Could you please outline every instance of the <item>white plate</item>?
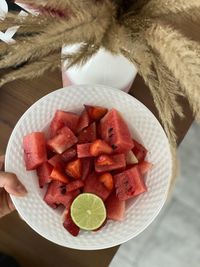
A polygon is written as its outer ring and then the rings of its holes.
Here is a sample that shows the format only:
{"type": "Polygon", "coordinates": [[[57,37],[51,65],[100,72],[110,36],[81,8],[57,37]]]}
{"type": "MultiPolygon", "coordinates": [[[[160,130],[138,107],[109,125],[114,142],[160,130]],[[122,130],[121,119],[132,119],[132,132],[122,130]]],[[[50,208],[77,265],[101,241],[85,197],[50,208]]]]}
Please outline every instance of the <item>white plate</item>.
{"type": "Polygon", "coordinates": [[[162,128],[157,120],[151,112],[141,103],[131,96],[119,90],[99,85],[82,85],[78,86],[73,86],[58,90],[42,98],[27,110],[18,122],[10,138],[7,148],[5,166],[7,171],[16,173],[20,180],[28,190],[27,196],[23,198],[11,197],[19,213],[26,222],[38,233],[49,240],[63,246],[78,249],[89,250],[102,249],[118,245],[136,236],[140,233],[155,219],[162,207],[166,199],[170,181],[172,166],[171,155],[168,140],[162,128]],[[27,172],[24,165],[22,144],[23,136],[34,131],[42,131],[47,127],[57,109],[61,109],[69,111],[77,111],[81,109],[83,104],[100,105],[110,108],[114,107],[119,110],[128,124],[133,136],[144,144],[149,151],[148,160],[154,164],[153,168],[148,174],[146,178],[146,183],[148,188],[148,192],[139,196],[133,201],[129,201],[127,206],[125,220],[122,222],[117,222],[109,221],[101,231],[95,232],[87,232],[81,231],[78,237],[73,237],[63,228],[60,215],[62,211],[56,211],[50,208],[43,200],[44,190],[39,189],[35,171],[27,172]]]}

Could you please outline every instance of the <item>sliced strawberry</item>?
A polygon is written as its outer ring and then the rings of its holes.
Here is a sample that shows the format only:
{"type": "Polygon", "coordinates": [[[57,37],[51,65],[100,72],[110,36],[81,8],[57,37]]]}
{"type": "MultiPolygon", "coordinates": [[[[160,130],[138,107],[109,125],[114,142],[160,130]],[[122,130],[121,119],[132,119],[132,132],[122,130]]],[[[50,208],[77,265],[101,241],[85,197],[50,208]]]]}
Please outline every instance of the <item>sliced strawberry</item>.
{"type": "Polygon", "coordinates": [[[84,129],[85,128],[89,126],[90,120],[88,113],[86,110],[83,110],[83,111],[80,116],[79,119],[77,129],[76,129],[78,133],[84,129]]]}
{"type": "Polygon", "coordinates": [[[37,170],[37,174],[39,178],[39,184],[40,188],[43,188],[44,185],[50,183],[52,179],[51,179],[50,175],[52,171],[52,166],[47,162],[44,163],[40,166],[39,166],[37,170]]]}
{"type": "Polygon", "coordinates": [[[96,140],[96,124],[95,122],[93,123],[86,128],[81,131],[78,136],[78,143],[80,144],[84,143],[88,143],[92,142],[96,140]]]}
{"type": "Polygon", "coordinates": [[[153,164],[149,162],[145,161],[144,161],[140,163],[139,162],[138,167],[142,175],[145,175],[153,166],[153,164]]]}
{"type": "Polygon", "coordinates": [[[70,162],[66,165],[65,172],[70,176],[76,179],[80,179],[82,175],[82,168],[81,161],[80,159],[76,159],[76,160],[70,162]]]}
{"type": "Polygon", "coordinates": [[[100,139],[97,140],[92,143],[90,147],[90,151],[91,155],[96,156],[98,156],[102,154],[111,154],[113,151],[112,147],[110,146],[104,141],[100,139]]]}
{"type": "Polygon", "coordinates": [[[61,171],[64,167],[64,162],[62,160],[61,155],[54,155],[53,157],[48,160],[48,163],[55,168],[60,170],[61,171]]]}
{"type": "Polygon", "coordinates": [[[87,143],[83,144],[77,144],[77,150],[78,158],[81,158],[92,157],[91,153],[90,152],[90,147],[91,143],[87,143]]]}
{"type": "Polygon", "coordinates": [[[103,107],[97,106],[93,106],[85,105],[85,107],[92,122],[93,121],[97,121],[99,120],[107,113],[108,109],[103,107]]]}
{"type": "Polygon", "coordinates": [[[81,158],[82,166],[82,175],[81,179],[84,180],[86,179],[93,170],[92,168],[93,164],[93,159],[89,158],[83,158],[82,160],[81,158]]]}
{"type": "Polygon", "coordinates": [[[134,144],[134,148],[133,146],[132,150],[134,154],[138,160],[139,163],[143,161],[144,161],[144,160],[146,156],[148,151],[147,150],[143,145],[139,143],[135,140],[133,140],[134,144]]]}
{"type": "Polygon", "coordinates": [[[62,160],[66,162],[68,162],[74,158],[75,158],[77,154],[77,150],[76,147],[72,147],[70,148],[63,153],[61,155],[62,160]]]}
{"type": "Polygon", "coordinates": [[[111,174],[107,172],[108,173],[105,173],[100,176],[99,177],[100,182],[102,182],[107,189],[111,191],[112,191],[114,185],[113,178],[111,174]]]}
{"type": "Polygon", "coordinates": [[[100,155],[102,156],[97,157],[95,162],[96,166],[110,166],[114,164],[115,163],[113,159],[114,158],[109,157],[111,156],[105,155],[100,155]]]}
{"type": "Polygon", "coordinates": [[[120,170],[125,168],[126,166],[125,155],[123,154],[118,154],[116,155],[112,155],[108,156],[107,154],[107,158],[108,157],[110,157],[111,161],[112,159],[114,163],[109,165],[101,165],[96,161],[98,161],[98,157],[95,161],[95,168],[96,172],[100,173],[102,172],[106,172],[116,170],[120,170]]]}
{"type": "Polygon", "coordinates": [[[70,182],[66,187],[67,192],[69,192],[82,188],[84,186],[84,182],[80,179],[77,179],[77,180],[70,182]]]}
{"type": "Polygon", "coordinates": [[[78,140],[71,130],[67,126],[58,131],[58,135],[57,135],[51,139],[47,142],[48,147],[52,149],[54,151],[59,154],[61,154],[65,151],[71,147],[75,144],[76,144],[78,140]]]}
{"type": "Polygon", "coordinates": [[[68,212],[64,220],[63,225],[66,230],[73,236],[78,236],[79,232],[80,232],[80,228],[74,223],[69,213],[68,212]]]}
{"type": "Polygon", "coordinates": [[[50,176],[52,179],[53,180],[59,181],[66,184],[69,183],[69,178],[65,175],[58,169],[54,168],[52,171],[50,176]]]}
{"type": "Polygon", "coordinates": [[[53,137],[58,134],[58,130],[66,126],[72,130],[74,133],[75,131],[78,123],[79,117],[77,114],[70,112],[66,112],[61,110],[57,110],[53,119],[51,123],[50,128],[51,136],[53,137]]]}

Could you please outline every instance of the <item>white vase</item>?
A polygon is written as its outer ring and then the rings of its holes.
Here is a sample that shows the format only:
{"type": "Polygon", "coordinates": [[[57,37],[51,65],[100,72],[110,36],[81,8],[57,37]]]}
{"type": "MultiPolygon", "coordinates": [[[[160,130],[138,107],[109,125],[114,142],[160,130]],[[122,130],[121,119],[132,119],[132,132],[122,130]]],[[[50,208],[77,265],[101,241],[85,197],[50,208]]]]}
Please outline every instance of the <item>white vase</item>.
{"type": "MultiPolygon", "coordinates": [[[[102,48],[90,59],[87,63],[82,66],[76,66],[72,67],[65,71],[65,66],[67,63],[67,61],[63,63],[62,77],[63,79],[63,86],[66,86],[70,84],[101,84],[105,85],[128,92],[134,80],[137,73],[137,70],[135,66],[123,56],[121,55],[114,56],[109,52],[102,48]]],[[[75,44],[77,45],[67,46],[62,49],[63,54],[71,53],[75,53],[78,48],[79,48],[80,44],[75,44]]]]}

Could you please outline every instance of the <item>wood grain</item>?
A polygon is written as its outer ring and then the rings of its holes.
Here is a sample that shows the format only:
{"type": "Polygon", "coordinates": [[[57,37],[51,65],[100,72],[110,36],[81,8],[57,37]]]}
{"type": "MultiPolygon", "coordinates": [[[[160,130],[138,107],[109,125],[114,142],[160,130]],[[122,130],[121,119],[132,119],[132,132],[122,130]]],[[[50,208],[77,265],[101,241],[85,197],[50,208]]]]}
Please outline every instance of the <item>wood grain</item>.
{"type": "MultiPolygon", "coordinates": [[[[68,266],[79,267],[104,267],[108,266],[118,248],[116,247],[104,250],[92,251],[81,251],[64,248],[56,245],[43,238],[36,233],[21,220],[16,212],[0,220],[0,251],[10,254],[18,260],[22,267],[33,267],[37,266],[50,267],[64,267],[68,266]]],[[[9,84],[0,89],[0,154],[5,153],[7,143],[10,135],[17,121],[21,116],[32,104],[43,96],[61,87],[61,75],[58,71],[53,73],[47,74],[41,78],[35,79],[31,81],[18,81],[9,84]]],[[[131,90],[131,94],[137,98],[142,102],[158,117],[149,89],[145,86],[142,79],[138,76],[135,81],[131,90]]],[[[192,115],[186,100],[180,99],[181,102],[184,107],[186,118],[182,121],[178,118],[176,118],[175,123],[177,130],[178,138],[179,136],[178,143],[182,140],[192,122],[192,115]]]]}

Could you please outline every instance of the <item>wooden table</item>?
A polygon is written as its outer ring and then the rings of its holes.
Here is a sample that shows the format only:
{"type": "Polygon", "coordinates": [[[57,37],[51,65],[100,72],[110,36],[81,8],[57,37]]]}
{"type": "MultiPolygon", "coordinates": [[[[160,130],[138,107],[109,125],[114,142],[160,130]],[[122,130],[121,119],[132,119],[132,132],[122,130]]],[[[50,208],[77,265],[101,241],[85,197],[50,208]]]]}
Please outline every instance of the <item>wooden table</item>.
{"type": "MultiPolygon", "coordinates": [[[[68,266],[73,267],[104,267],[108,266],[118,248],[116,247],[104,250],[94,251],[81,251],[64,248],[56,245],[46,240],[33,231],[25,222],[21,220],[16,212],[0,220],[0,251],[13,255],[23,267],[35,267],[39,266],[48,267],[64,267],[68,266]]],[[[17,81],[9,84],[0,89],[0,154],[5,153],[6,146],[10,135],[17,121],[24,112],[36,101],[43,96],[61,87],[61,76],[59,72],[55,72],[47,74],[43,77],[32,81],[17,81]]],[[[158,117],[151,95],[148,89],[144,84],[141,78],[138,76],[133,85],[130,93],[142,102],[158,117]]],[[[178,142],[180,143],[191,124],[192,120],[192,115],[186,100],[180,99],[181,102],[184,107],[186,118],[182,121],[178,118],[175,119],[176,127],[177,128],[178,142]]]]}

